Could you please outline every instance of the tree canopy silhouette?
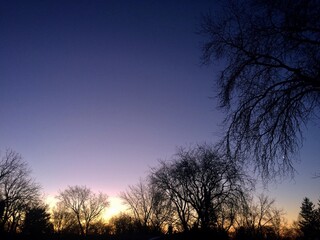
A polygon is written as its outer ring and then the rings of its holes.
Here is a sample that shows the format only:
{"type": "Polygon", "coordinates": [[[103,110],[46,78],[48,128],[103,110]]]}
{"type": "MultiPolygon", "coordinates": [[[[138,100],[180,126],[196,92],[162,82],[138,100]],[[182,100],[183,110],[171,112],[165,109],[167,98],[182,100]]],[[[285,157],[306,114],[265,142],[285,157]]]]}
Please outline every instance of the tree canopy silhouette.
{"type": "Polygon", "coordinates": [[[249,178],[244,174],[239,166],[233,161],[221,157],[215,149],[205,144],[188,149],[180,148],[171,162],[160,162],[160,168],[154,169],[151,178],[154,185],[164,193],[162,194],[172,201],[175,207],[181,225],[184,231],[190,230],[190,221],[195,228],[197,224],[202,231],[222,229],[227,231],[233,225],[234,215],[234,208],[238,208],[239,203],[243,197],[246,190],[250,190],[252,185],[249,178]]]}
{"type": "Polygon", "coordinates": [[[224,67],[218,79],[220,106],[228,112],[225,120],[226,132],[223,142],[229,155],[246,160],[253,159],[255,163],[255,167],[264,179],[269,179],[277,174],[283,176],[289,173],[294,173],[293,160],[302,143],[303,128],[319,109],[320,97],[320,2],[316,0],[296,0],[272,1],[260,0],[236,1],[230,0],[226,8],[221,11],[222,17],[217,14],[204,16],[201,33],[205,35],[207,40],[203,46],[203,57],[204,63],[208,64],[213,60],[220,60],[224,67]]]}
{"type": "Polygon", "coordinates": [[[304,198],[302,203],[301,205],[301,209],[299,215],[299,220],[298,224],[300,229],[302,233],[302,239],[316,239],[320,237],[320,217],[319,219],[320,212],[320,208],[316,209],[314,204],[310,200],[308,197],[304,198]]]}
{"type": "Polygon", "coordinates": [[[65,210],[70,212],[75,218],[78,224],[79,229],[79,233],[83,236],[87,235],[94,221],[98,220],[103,212],[103,210],[109,206],[108,198],[107,195],[100,193],[97,195],[88,188],[84,186],[69,186],[68,188],[61,192],[57,197],[59,201],[58,203],[62,204],[64,206],[65,210]]]}
{"type": "Polygon", "coordinates": [[[22,224],[24,216],[29,209],[40,202],[40,185],[34,181],[34,180],[31,176],[31,171],[26,162],[23,161],[21,155],[12,150],[8,149],[0,160],[0,235],[5,232],[14,234],[15,233],[21,231],[22,224]]]}
{"type": "Polygon", "coordinates": [[[123,201],[125,205],[127,205],[134,218],[136,224],[140,231],[145,232],[159,232],[163,229],[164,225],[171,221],[172,207],[169,200],[165,195],[146,180],[140,179],[138,184],[129,186],[129,189],[124,192],[121,192],[120,197],[123,201]]]}
{"type": "Polygon", "coordinates": [[[30,237],[37,238],[44,237],[45,234],[52,234],[53,232],[53,226],[50,221],[50,215],[46,206],[36,206],[31,208],[26,211],[25,217],[22,229],[22,232],[30,237]]]}

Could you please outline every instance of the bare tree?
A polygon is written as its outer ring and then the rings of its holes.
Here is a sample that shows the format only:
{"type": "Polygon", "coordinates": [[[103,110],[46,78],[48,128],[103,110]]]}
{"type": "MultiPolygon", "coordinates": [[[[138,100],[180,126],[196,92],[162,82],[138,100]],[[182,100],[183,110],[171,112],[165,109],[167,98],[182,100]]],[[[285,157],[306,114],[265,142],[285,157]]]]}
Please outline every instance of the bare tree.
{"type": "Polygon", "coordinates": [[[0,181],[7,175],[19,168],[24,167],[22,166],[26,164],[22,162],[22,158],[21,155],[14,151],[10,149],[7,149],[4,156],[1,158],[0,163],[0,181]]]}
{"type": "Polygon", "coordinates": [[[274,199],[270,199],[262,194],[258,196],[256,201],[251,197],[242,202],[243,204],[241,210],[238,215],[235,226],[238,232],[238,234],[242,234],[242,237],[250,237],[259,238],[267,233],[275,235],[279,238],[282,229],[283,219],[284,214],[283,210],[276,208],[274,199]]]}
{"type": "Polygon", "coordinates": [[[63,203],[64,202],[58,202],[54,207],[52,210],[52,215],[51,219],[53,224],[54,231],[59,234],[64,233],[77,233],[78,231],[78,225],[77,220],[73,213],[68,209],[66,207],[63,203]]]}
{"type": "Polygon", "coordinates": [[[218,229],[223,229],[228,232],[234,227],[237,215],[238,213],[239,215],[239,210],[244,197],[242,193],[240,193],[236,199],[232,198],[230,199],[226,199],[226,201],[222,203],[216,212],[217,218],[217,225],[218,229]]]}
{"type": "Polygon", "coordinates": [[[152,198],[151,193],[148,188],[148,185],[141,178],[139,182],[139,183],[135,185],[129,186],[128,190],[124,192],[121,192],[120,197],[129,208],[133,215],[135,220],[139,222],[142,227],[147,227],[150,220],[151,213],[152,209],[152,198]]]}
{"type": "Polygon", "coordinates": [[[169,227],[170,225],[171,227],[173,220],[174,222],[173,215],[173,208],[172,203],[170,198],[167,198],[167,196],[162,194],[163,192],[158,189],[158,188],[151,184],[148,185],[151,189],[153,198],[152,205],[152,209],[151,220],[152,228],[154,231],[161,232],[166,231],[165,226],[169,227]]]}
{"type": "Polygon", "coordinates": [[[164,224],[168,222],[171,216],[171,202],[164,196],[153,186],[146,180],[140,179],[139,183],[133,186],[129,186],[129,189],[126,191],[121,193],[120,196],[124,202],[129,208],[134,217],[135,221],[137,221],[142,229],[143,230],[148,230],[159,231],[163,230],[164,224]]]}
{"type": "Polygon", "coordinates": [[[162,194],[164,196],[171,201],[174,206],[174,213],[172,216],[174,221],[176,225],[175,227],[180,230],[185,232],[189,230],[195,222],[196,218],[194,216],[192,207],[189,202],[185,201],[188,196],[186,189],[181,185],[179,180],[173,171],[171,164],[165,161],[160,161],[160,167],[152,169],[151,177],[151,181],[153,185],[157,187],[162,194]]]}
{"type": "Polygon", "coordinates": [[[203,57],[204,63],[209,63],[213,60],[221,61],[224,68],[218,80],[220,106],[228,112],[225,122],[226,132],[223,142],[229,154],[235,158],[246,161],[253,160],[256,169],[265,180],[278,176],[284,176],[289,173],[294,173],[293,161],[302,143],[302,131],[304,126],[318,113],[320,104],[320,4],[318,0],[292,0],[278,1],[256,0],[243,1],[229,0],[225,8],[213,16],[208,15],[204,19],[201,32],[208,38],[203,47],[203,57]]]}
{"type": "Polygon", "coordinates": [[[67,189],[59,193],[58,197],[59,203],[57,204],[62,204],[66,210],[73,214],[77,221],[79,229],[80,235],[87,235],[89,232],[92,223],[100,218],[103,211],[110,204],[107,200],[107,195],[100,193],[97,195],[90,190],[90,189],[86,187],[77,186],[71,187],[70,185],[67,189]]]}
{"type": "MultiPolygon", "coordinates": [[[[196,213],[196,220],[193,224],[200,224],[200,228],[205,231],[213,228],[217,229],[218,225],[218,212],[225,206],[232,202],[236,203],[238,198],[242,195],[243,190],[247,183],[247,177],[242,173],[241,168],[237,167],[236,163],[228,160],[221,157],[215,149],[205,144],[194,148],[186,149],[180,148],[175,156],[175,159],[169,164],[162,163],[162,167],[158,171],[154,171],[152,176],[153,182],[166,191],[173,201],[176,206],[176,210],[180,211],[178,215],[185,213],[189,214],[184,207],[192,207],[188,210],[192,213],[196,213]],[[186,205],[178,201],[183,201],[186,205]]],[[[179,218],[184,222],[188,216],[179,218]]],[[[187,226],[183,227],[186,231],[187,226]]],[[[187,221],[183,224],[189,224],[187,221]]]]}
{"type": "Polygon", "coordinates": [[[40,185],[35,182],[30,176],[31,171],[30,170],[25,162],[23,162],[21,156],[17,153],[11,150],[8,150],[2,160],[0,166],[1,177],[0,182],[0,196],[2,203],[3,207],[1,216],[0,221],[0,230],[8,232],[15,233],[17,229],[21,230],[21,228],[26,211],[30,208],[38,204],[40,200],[40,185]]]}

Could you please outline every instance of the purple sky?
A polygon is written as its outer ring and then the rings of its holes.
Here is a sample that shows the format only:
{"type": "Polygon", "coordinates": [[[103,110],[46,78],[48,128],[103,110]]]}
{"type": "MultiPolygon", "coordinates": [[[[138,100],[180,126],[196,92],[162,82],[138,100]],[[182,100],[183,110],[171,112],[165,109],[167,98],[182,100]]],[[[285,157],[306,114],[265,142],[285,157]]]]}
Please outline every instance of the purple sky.
{"type": "MultiPolygon", "coordinates": [[[[54,194],[70,185],[85,185],[96,191],[102,191],[113,197],[146,175],[151,167],[156,165],[158,160],[170,158],[177,147],[204,142],[215,143],[222,113],[216,111],[216,103],[214,99],[214,66],[200,67],[200,42],[204,39],[196,34],[202,13],[215,12],[213,1],[153,1],[61,0],[23,1],[7,0],[0,3],[0,133],[0,147],[3,151],[9,147],[20,153],[32,168],[34,177],[41,183],[46,194],[54,194]]],[[[313,174],[320,170],[320,151],[319,126],[317,122],[306,131],[306,141],[301,152],[301,163],[296,165],[298,174],[293,181],[286,180],[281,184],[269,186],[269,194],[288,212],[298,213],[303,197],[308,196],[315,202],[320,196],[320,179],[312,179],[313,174]]]]}

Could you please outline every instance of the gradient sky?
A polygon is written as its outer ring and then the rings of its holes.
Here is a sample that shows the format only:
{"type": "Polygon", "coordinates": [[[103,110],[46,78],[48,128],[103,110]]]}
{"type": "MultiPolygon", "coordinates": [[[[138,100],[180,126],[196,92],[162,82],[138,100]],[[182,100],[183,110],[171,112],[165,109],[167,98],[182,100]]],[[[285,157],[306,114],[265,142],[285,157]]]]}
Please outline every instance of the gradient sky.
{"type": "MultiPolygon", "coordinates": [[[[216,110],[214,81],[216,66],[202,67],[200,63],[202,37],[196,34],[201,20],[201,14],[218,11],[213,1],[164,1],[50,0],[28,1],[0,0],[0,7],[0,149],[11,148],[20,153],[33,170],[33,175],[42,186],[45,194],[53,196],[70,185],[85,185],[96,191],[103,191],[113,198],[146,175],[151,167],[156,166],[159,159],[169,159],[177,147],[204,142],[213,143],[218,139],[219,125],[224,115],[216,110]]],[[[316,202],[320,195],[320,179],[311,178],[320,168],[320,124],[315,122],[305,132],[306,141],[301,151],[301,163],[295,165],[298,172],[294,180],[287,179],[276,185],[271,184],[267,192],[291,217],[296,218],[303,197],[307,196],[316,202]]]]}

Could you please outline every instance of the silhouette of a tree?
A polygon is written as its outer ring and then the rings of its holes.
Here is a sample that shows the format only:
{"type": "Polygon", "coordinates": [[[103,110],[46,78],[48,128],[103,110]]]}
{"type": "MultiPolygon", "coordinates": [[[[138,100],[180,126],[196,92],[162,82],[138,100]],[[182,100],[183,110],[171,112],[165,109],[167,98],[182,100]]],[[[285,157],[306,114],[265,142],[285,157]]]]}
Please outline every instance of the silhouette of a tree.
{"type": "Polygon", "coordinates": [[[158,188],[162,195],[171,201],[174,208],[175,213],[172,218],[175,218],[176,228],[185,232],[189,231],[196,220],[193,213],[194,211],[192,207],[189,202],[185,201],[186,198],[187,200],[188,194],[186,190],[180,182],[173,170],[173,166],[169,163],[165,161],[160,161],[160,167],[154,168],[151,174],[151,184],[158,188]]]}
{"type": "Polygon", "coordinates": [[[246,238],[260,239],[267,234],[276,236],[276,240],[280,238],[280,231],[282,227],[282,218],[284,214],[283,210],[275,208],[275,199],[270,199],[262,194],[257,197],[257,201],[254,201],[253,197],[247,197],[243,202],[237,217],[235,227],[236,229],[237,237],[241,239],[246,238]]]}
{"type": "Polygon", "coordinates": [[[319,212],[320,210],[315,209],[315,205],[311,202],[309,198],[304,198],[303,203],[302,201],[301,209],[299,215],[299,224],[298,222],[301,231],[303,235],[303,239],[316,239],[320,237],[320,225],[319,212]]]}
{"type": "Polygon", "coordinates": [[[175,212],[174,216],[176,224],[178,229],[180,229],[185,232],[189,231],[193,225],[196,221],[194,210],[189,202],[184,199],[188,199],[188,193],[184,187],[185,186],[181,184],[181,180],[177,176],[174,171],[174,167],[172,164],[165,161],[161,161],[159,168],[154,168],[151,177],[152,184],[158,188],[166,198],[171,200],[174,207],[175,212]]]}
{"type": "MultiPolygon", "coordinates": [[[[178,202],[178,198],[192,208],[190,210],[196,217],[195,225],[199,224],[201,229],[204,231],[211,229],[217,229],[219,222],[218,217],[222,207],[232,203],[236,205],[243,194],[244,189],[247,185],[247,178],[242,172],[235,162],[222,158],[216,150],[206,145],[201,145],[194,148],[186,149],[180,148],[172,162],[168,163],[162,162],[160,168],[152,173],[152,181],[161,189],[175,202],[176,210],[180,211],[178,215],[182,214],[184,205],[178,202]]],[[[184,221],[188,218],[186,217],[180,218],[184,221]]],[[[184,231],[188,228],[184,226],[184,231]]]]}
{"type": "Polygon", "coordinates": [[[289,173],[294,173],[293,160],[302,143],[303,128],[312,117],[319,111],[320,101],[320,20],[319,16],[320,8],[319,1],[290,0],[286,1],[274,1],[260,0],[236,1],[230,0],[226,8],[221,11],[222,17],[218,13],[213,16],[207,15],[204,19],[201,32],[208,38],[203,47],[203,61],[208,64],[213,60],[219,60],[225,66],[218,80],[220,106],[228,112],[225,120],[226,132],[223,142],[230,156],[246,161],[253,160],[255,168],[261,175],[266,180],[276,176],[284,176],[289,173]]]}
{"type": "Polygon", "coordinates": [[[37,206],[27,210],[25,217],[23,226],[22,231],[23,233],[32,237],[39,237],[53,233],[53,227],[51,222],[50,221],[50,215],[45,207],[37,206]]]}
{"type": "Polygon", "coordinates": [[[23,164],[21,160],[21,155],[14,151],[13,150],[7,149],[4,156],[1,158],[0,163],[0,181],[7,175],[19,168],[21,168],[22,163],[23,164]]]}
{"type": "Polygon", "coordinates": [[[127,214],[121,213],[120,214],[115,216],[111,218],[109,222],[111,225],[113,229],[113,233],[117,235],[133,234],[137,232],[138,232],[137,223],[134,219],[134,218],[127,214]]]}
{"type": "Polygon", "coordinates": [[[120,194],[120,197],[129,208],[130,212],[133,214],[135,222],[138,222],[142,231],[156,231],[160,232],[163,228],[164,224],[169,222],[171,218],[171,211],[172,211],[170,199],[167,198],[152,185],[146,180],[140,179],[139,183],[135,185],[129,186],[128,190],[120,194]]]}
{"type": "Polygon", "coordinates": [[[78,226],[77,221],[73,213],[69,211],[69,209],[62,203],[64,202],[58,202],[54,207],[52,210],[52,216],[51,218],[55,232],[59,234],[68,233],[68,234],[73,233],[77,233],[78,226]]]}
{"type": "Polygon", "coordinates": [[[1,215],[0,222],[0,226],[1,232],[6,232],[15,233],[19,230],[21,230],[21,225],[22,219],[27,210],[34,205],[38,204],[40,200],[40,187],[30,176],[30,170],[25,162],[23,162],[21,156],[17,153],[11,150],[8,150],[5,155],[0,162],[0,171],[1,175],[0,182],[1,215]]]}
{"type": "Polygon", "coordinates": [[[65,210],[71,213],[75,217],[77,221],[80,234],[84,236],[88,234],[92,223],[100,218],[103,211],[110,204],[107,200],[107,195],[100,193],[97,195],[90,190],[90,189],[86,187],[76,186],[70,186],[59,194],[57,197],[59,200],[58,204],[63,205],[65,210]]]}

